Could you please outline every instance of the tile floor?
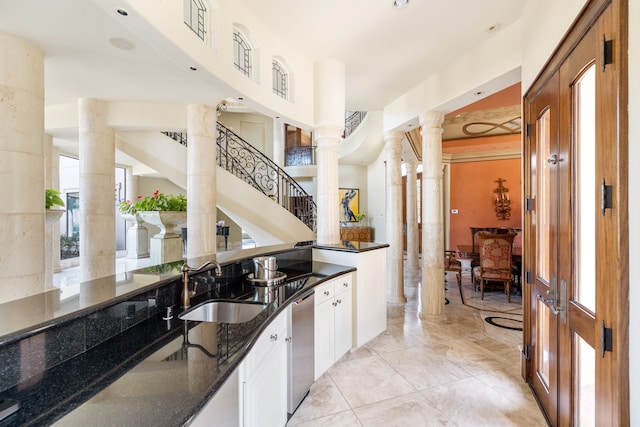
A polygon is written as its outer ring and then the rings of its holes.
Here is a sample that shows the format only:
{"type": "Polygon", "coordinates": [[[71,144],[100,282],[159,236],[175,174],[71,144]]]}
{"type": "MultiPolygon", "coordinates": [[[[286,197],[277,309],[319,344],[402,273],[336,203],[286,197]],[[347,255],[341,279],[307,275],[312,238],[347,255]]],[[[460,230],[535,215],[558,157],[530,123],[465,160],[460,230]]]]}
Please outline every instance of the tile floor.
{"type": "Polygon", "coordinates": [[[405,274],[406,304],[389,304],[387,310],[388,327],[386,331],[360,348],[346,355],[314,383],[309,394],[286,425],[303,427],[314,426],[489,426],[493,427],[514,426],[547,426],[546,422],[528,386],[521,378],[518,345],[521,341],[521,332],[497,327],[483,321],[486,316],[498,316],[517,320],[521,318],[521,300],[519,296],[513,297],[511,305],[506,303],[506,296],[499,291],[485,293],[485,301],[479,301],[479,292],[474,292],[468,275],[464,275],[463,286],[467,305],[462,304],[455,277],[448,278],[446,296],[450,302],[445,306],[446,318],[440,321],[420,321],[417,316],[418,310],[419,274],[405,274]],[[483,311],[469,306],[483,307],[483,311]]]}

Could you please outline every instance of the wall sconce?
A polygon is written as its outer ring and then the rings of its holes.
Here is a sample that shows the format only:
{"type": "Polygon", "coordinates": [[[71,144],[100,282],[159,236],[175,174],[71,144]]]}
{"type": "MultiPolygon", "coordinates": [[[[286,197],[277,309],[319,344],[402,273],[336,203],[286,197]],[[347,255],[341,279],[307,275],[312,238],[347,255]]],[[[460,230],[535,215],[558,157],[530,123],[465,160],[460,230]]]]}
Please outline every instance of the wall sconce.
{"type": "Polygon", "coordinates": [[[509,189],[503,186],[503,183],[507,181],[502,179],[503,178],[498,178],[497,182],[499,187],[492,191],[496,194],[495,203],[495,207],[496,215],[499,220],[508,220],[510,217],[510,210],[511,212],[509,195],[508,193],[509,189]]]}
{"type": "Polygon", "coordinates": [[[223,99],[223,101],[222,99],[218,105],[217,103],[216,110],[216,114],[218,117],[221,116],[222,112],[228,110],[227,101],[223,99]]]}

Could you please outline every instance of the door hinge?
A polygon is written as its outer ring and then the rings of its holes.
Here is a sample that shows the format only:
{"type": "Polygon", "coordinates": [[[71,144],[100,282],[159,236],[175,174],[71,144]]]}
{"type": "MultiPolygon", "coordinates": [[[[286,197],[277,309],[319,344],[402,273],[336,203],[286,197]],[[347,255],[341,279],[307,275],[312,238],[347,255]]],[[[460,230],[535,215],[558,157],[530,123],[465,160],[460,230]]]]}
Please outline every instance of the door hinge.
{"type": "Polygon", "coordinates": [[[531,281],[531,276],[532,276],[530,271],[526,271],[525,274],[525,283],[529,284],[533,283],[531,281]]]}
{"type": "Polygon", "coordinates": [[[605,352],[613,352],[613,343],[612,328],[607,328],[606,329],[604,319],[601,323],[601,355],[603,359],[605,356],[605,352]]]}
{"type": "Polygon", "coordinates": [[[604,72],[606,68],[606,65],[613,64],[613,40],[606,40],[605,35],[603,35],[602,38],[602,53],[601,51],[602,71],[604,72]]]}
{"type": "Polygon", "coordinates": [[[531,354],[531,349],[530,344],[525,344],[523,348],[522,353],[525,359],[526,360],[530,360],[531,354]]]}
{"type": "Polygon", "coordinates": [[[527,211],[527,212],[535,210],[535,198],[526,198],[525,201],[525,211],[527,211]]]}
{"type": "Polygon", "coordinates": [[[613,205],[613,185],[606,185],[605,178],[602,178],[601,185],[601,212],[604,217],[605,213],[605,209],[612,209],[613,205]]]}
{"type": "Polygon", "coordinates": [[[525,126],[525,135],[526,137],[530,137],[531,135],[531,123],[527,123],[525,126]]]}

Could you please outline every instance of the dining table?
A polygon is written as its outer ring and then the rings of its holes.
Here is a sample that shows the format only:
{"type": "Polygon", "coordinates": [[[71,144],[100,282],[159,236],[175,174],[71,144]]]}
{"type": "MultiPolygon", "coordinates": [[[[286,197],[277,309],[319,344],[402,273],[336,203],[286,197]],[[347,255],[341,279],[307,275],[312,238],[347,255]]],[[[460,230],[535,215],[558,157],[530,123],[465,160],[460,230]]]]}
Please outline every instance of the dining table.
{"type": "MultiPolygon", "coordinates": [[[[461,244],[456,246],[457,251],[462,270],[469,272],[472,278],[473,274],[471,268],[471,260],[479,260],[480,254],[473,245],[465,244],[461,244]]],[[[518,270],[518,283],[522,268],[522,247],[514,247],[512,251],[512,261],[518,270]]]]}

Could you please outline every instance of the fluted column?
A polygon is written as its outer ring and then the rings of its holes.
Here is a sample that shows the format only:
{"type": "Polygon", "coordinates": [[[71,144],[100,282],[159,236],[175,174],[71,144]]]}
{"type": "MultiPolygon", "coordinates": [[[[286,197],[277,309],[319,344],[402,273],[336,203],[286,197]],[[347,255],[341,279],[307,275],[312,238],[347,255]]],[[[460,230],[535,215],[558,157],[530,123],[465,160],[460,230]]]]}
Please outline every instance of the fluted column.
{"type": "Polygon", "coordinates": [[[443,186],[442,177],[442,124],[444,120],[444,114],[440,112],[428,112],[420,114],[419,119],[421,127],[423,160],[422,183],[422,285],[420,299],[421,310],[419,314],[420,318],[437,318],[444,315],[445,296],[444,291],[444,242],[442,208],[442,190],[443,186]]]}
{"type": "MultiPolygon", "coordinates": [[[[79,211],[80,271],[80,278],[82,282],[114,274],[115,270],[115,209],[114,194],[115,172],[115,132],[108,124],[108,103],[99,100],[84,98],[79,100],[79,155],[80,207],[79,211]]],[[[107,289],[93,289],[97,301],[113,291],[107,289]]],[[[95,299],[88,293],[83,301],[90,302],[95,299]]]]}
{"type": "Polygon", "coordinates": [[[406,174],[406,221],[407,227],[406,231],[407,249],[407,270],[413,272],[419,270],[419,233],[417,215],[417,163],[414,161],[405,162],[406,174]]]}
{"type": "Polygon", "coordinates": [[[406,302],[404,290],[403,249],[402,220],[402,187],[401,156],[403,132],[396,131],[385,133],[386,169],[386,225],[387,241],[389,245],[387,263],[387,302],[402,303],[406,302]]]}
{"type": "Polygon", "coordinates": [[[44,56],[40,49],[24,40],[7,34],[0,34],[0,169],[3,179],[0,189],[0,247],[0,303],[39,293],[44,290],[43,276],[45,269],[44,169],[43,146],[44,120],[44,56]]]}
{"type": "Polygon", "coordinates": [[[216,202],[217,198],[216,183],[216,115],[215,107],[199,104],[189,104],[187,114],[187,130],[188,138],[187,161],[187,199],[188,203],[187,214],[187,258],[198,257],[216,253],[216,223],[217,219],[216,202]]]}
{"type": "Polygon", "coordinates": [[[336,244],[340,242],[339,218],[338,144],[344,130],[345,100],[345,66],[340,61],[328,59],[316,62],[314,66],[314,94],[315,124],[314,135],[317,146],[316,155],[318,176],[317,181],[317,241],[321,244],[336,244]]]}

